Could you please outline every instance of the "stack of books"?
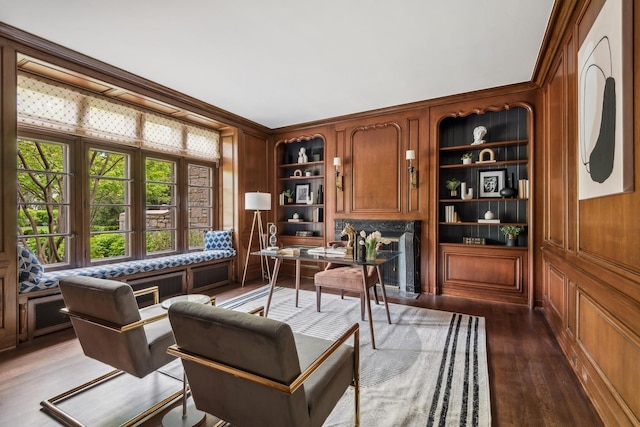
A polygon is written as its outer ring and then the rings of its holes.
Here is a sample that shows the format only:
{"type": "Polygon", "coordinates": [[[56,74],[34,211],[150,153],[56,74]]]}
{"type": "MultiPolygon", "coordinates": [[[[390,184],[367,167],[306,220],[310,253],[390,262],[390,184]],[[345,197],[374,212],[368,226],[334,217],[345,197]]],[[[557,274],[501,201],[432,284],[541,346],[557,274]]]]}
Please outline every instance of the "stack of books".
{"type": "Polygon", "coordinates": [[[300,249],[298,248],[293,248],[289,247],[291,248],[282,248],[277,251],[277,255],[292,256],[299,256],[300,254],[300,249]]]}
{"type": "Polygon", "coordinates": [[[322,208],[314,208],[312,212],[312,221],[315,222],[323,222],[323,215],[322,208]]]}
{"type": "Polygon", "coordinates": [[[313,255],[320,255],[327,256],[344,257],[346,254],[346,247],[315,247],[307,250],[307,253],[313,255]]]}

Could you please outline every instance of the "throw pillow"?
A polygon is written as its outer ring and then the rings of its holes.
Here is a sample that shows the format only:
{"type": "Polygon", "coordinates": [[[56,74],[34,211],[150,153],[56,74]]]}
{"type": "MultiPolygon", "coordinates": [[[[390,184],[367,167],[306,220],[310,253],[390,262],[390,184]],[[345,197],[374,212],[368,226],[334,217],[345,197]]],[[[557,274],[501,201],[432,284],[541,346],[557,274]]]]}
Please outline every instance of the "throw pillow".
{"type": "Polygon", "coordinates": [[[204,238],[205,242],[205,250],[209,250],[218,249],[226,250],[233,249],[232,229],[225,230],[207,231],[204,238]]]}
{"type": "Polygon", "coordinates": [[[43,266],[40,263],[35,255],[26,247],[18,246],[18,262],[19,280],[20,282],[27,281],[37,283],[39,280],[44,270],[43,266]]]}

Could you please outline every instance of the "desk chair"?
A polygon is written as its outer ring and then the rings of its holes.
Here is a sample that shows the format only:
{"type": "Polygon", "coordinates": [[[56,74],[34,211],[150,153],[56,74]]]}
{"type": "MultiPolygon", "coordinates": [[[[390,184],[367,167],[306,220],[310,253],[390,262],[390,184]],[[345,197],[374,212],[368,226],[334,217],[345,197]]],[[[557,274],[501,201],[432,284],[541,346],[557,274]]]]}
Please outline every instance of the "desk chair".
{"type": "MultiPolygon", "coordinates": [[[[372,347],[375,348],[375,340],[373,330],[373,322],[371,316],[371,310],[368,290],[373,287],[374,293],[375,303],[379,305],[376,286],[379,281],[380,275],[379,267],[370,265],[355,266],[329,262],[326,266],[324,270],[315,274],[314,279],[314,284],[316,288],[317,311],[321,312],[321,298],[322,288],[328,288],[340,290],[342,298],[345,291],[352,291],[358,293],[360,297],[361,318],[364,322],[365,303],[368,310],[369,318],[370,333],[372,342],[372,347]]],[[[386,297],[386,292],[383,283],[382,286],[383,301],[387,316],[388,323],[391,324],[390,315],[386,297]]]]}

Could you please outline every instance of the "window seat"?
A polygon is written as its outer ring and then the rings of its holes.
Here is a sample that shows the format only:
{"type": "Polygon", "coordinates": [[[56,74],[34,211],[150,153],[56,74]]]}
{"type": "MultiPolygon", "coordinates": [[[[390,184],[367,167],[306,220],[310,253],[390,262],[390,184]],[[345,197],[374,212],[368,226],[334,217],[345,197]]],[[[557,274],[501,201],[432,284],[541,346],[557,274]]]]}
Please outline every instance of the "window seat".
{"type": "Polygon", "coordinates": [[[143,260],[136,260],[90,267],[62,270],[42,274],[37,282],[29,281],[23,281],[19,283],[19,293],[24,294],[37,291],[57,288],[60,278],[68,276],[86,276],[107,279],[117,279],[122,277],[155,272],[172,268],[204,263],[210,261],[231,258],[236,256],[236,251],[232,249],[215,249],[198,252],[193,252],[143,260]]]}
{"type": "MultiPolygon", "coordinates": [[[[59,280],[64,277],[73,276],[85,276],[123,281],[128,283],[136,290],[152,286],[158,286],[161,300],[178,295],[196,293],[231,283],[233,279],[233,265],[237,254],[232,245],[232,230],[205,232],[205,250],[153,258],[47,272],[40,266],[34,256],[25,256],[19,252],[19,338],[20,342],[29,341],[34,337],[72,326],[68,318],[59,311],[64,305],[59,288],[59,280]]],[[[140,300],[141,305],[146,301],[140,300]]]]}

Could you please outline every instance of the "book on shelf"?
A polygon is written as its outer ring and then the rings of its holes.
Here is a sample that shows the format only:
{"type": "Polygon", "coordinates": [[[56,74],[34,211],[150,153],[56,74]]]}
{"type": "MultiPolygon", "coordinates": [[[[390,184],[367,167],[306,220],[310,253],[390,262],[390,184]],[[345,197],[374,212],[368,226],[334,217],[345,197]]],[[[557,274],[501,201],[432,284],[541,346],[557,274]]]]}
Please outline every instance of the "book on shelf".
{"type": "Polygon", "coordinates": [[[519,179],[518,182],[518,198],[524,199],[528,199],[529,197],[529,180],[527,179],[519,179]]]}
{"type": "Polygon", "coordinates": [[[313,209],[312,214],[312,221],[315,222],[322,222],[323,220],[323,215],[322,208],[317,207],[313,209]]]}
{"type": "Polygon", "coordinates": [[[485,238],[477,237],[463,237],[463,242],[464,244],[473,245],[484,245],[486,244],[486,240],[485,238]]]}
{"type": "Polygon", "coordinates": [[[491,219],[479,218],[478,221],[478,223],[500,223],[500,219],[499,218],[491,219]]]}
{"type": "Polygon", "coordinates": [[[288,222],[301,222],[304,220],[301,218],[290,218],[289,217],[288,222]]]}

